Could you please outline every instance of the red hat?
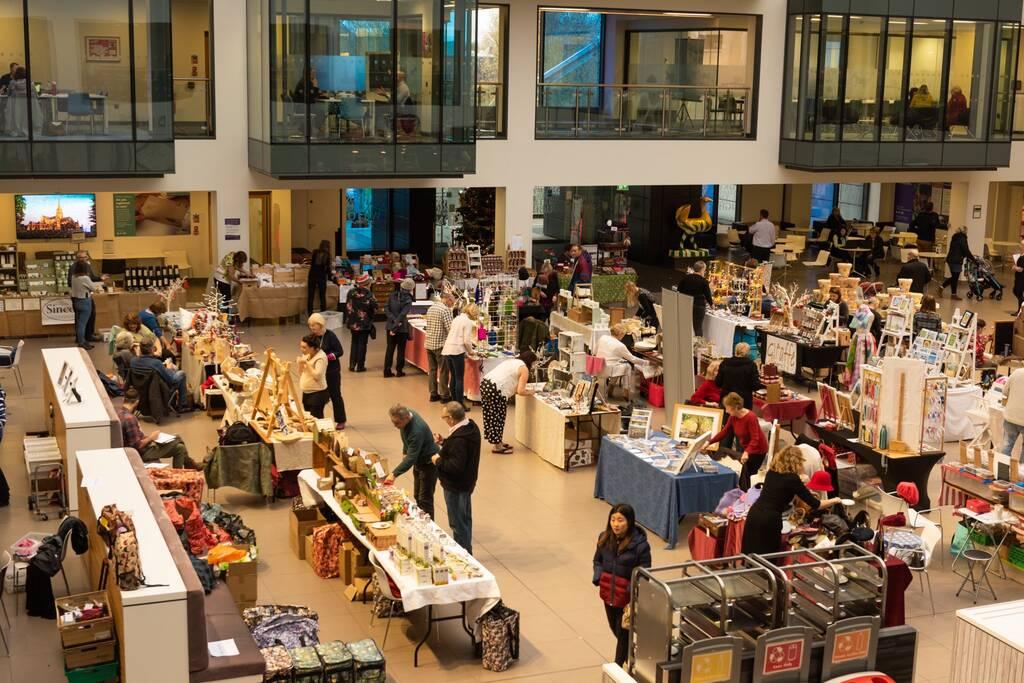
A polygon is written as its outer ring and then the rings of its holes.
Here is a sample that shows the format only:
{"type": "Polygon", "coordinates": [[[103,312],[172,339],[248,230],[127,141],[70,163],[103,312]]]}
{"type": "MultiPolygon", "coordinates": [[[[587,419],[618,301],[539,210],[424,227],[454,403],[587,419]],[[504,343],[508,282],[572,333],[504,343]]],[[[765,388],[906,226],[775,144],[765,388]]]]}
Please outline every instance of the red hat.
{"type": "Polygon", "coordinates": [[[807,486],[807,488],[814,491],[831,492],[833,489],[831,477],[827,471],[819,470],[820,471],[814,472],[807,486]]]}
{"type": "Polygon", "coordinates": [[[370,282],[371,278],[367,273],[363,273],[355,279],[356,284],[360,284],[361,285],[370,282]]]}
{"type": "Polygon", "coordinates": [[[900,482],[897,486],[897,495],[905,500],[909,506],[913,507],[919,504],[920,497],[918,487],[912,482],[900,482]]]}

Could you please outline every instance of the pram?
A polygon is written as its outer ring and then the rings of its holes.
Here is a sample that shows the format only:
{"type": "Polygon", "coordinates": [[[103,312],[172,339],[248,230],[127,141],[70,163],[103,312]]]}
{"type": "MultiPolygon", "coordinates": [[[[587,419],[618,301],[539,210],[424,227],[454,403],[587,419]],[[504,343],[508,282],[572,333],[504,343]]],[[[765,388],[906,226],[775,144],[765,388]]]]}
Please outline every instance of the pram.
{"type": "Polygon", "coordinates": [[[982,258],[966,259],[966,272],[969,288],[967,295],[968,300],[975,298],[979,301],[983,299],[987,289],[991,289],[989,298],[998,300],[1002,299],[1004,286],[994,276],[990,262],[982,258]]]}

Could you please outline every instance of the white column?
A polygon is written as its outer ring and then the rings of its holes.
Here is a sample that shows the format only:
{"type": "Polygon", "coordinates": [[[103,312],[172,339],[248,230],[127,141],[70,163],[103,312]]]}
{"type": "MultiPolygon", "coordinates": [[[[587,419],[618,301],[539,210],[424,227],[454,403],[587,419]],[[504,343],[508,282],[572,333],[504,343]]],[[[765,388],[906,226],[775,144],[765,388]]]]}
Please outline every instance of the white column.
{"type": "Polygon", "coordinates": [[[961,226],[966,226],[968,230],[968,239],[972,253],[979,255],[983,254],[983,250],[986,231],[986,219],[990,209],[988,205],[989,191],[989,181],[971,180],[970,181],[953,183],[950,205],[950,230],[954,231],[961,226]]]}
{"type": "Polygon", "coordinates": [[[532,267],[532,232],[533,210],[533,186],[528,183],[517,183],[505,187],[504,242],[503,246],[510,245],[515,248],[517,241],[521,241],[522,247],[527,253],[527,264],[532,267]]]}
{"type": "Polygon", "coordinates": [[[866,220],[870,222],[874,223],[879,221],[882,191],[880,183],[869,183],[869,189],[868,202],[866,220]]]}

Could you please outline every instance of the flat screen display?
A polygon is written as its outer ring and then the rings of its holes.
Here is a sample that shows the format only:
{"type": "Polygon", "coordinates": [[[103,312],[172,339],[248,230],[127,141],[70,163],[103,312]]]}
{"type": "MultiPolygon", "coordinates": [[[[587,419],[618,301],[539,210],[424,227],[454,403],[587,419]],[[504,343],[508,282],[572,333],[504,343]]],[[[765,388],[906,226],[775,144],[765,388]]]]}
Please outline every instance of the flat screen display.
{"type": "Polygon", "coordinates": [[[362,93],[366,91],[366,60],[364,56],[314,56],[311,61],[316,71],[318,87],[321,91],[362,93]]]}
{"type": "Polygon", "coordinates": [[[86,237],[96,237],[96,199],[94,194],[22,195],[15,195],[16,231],[18,240],[42,239],[67,239],[78,233],[84,233],[86,237]]]}

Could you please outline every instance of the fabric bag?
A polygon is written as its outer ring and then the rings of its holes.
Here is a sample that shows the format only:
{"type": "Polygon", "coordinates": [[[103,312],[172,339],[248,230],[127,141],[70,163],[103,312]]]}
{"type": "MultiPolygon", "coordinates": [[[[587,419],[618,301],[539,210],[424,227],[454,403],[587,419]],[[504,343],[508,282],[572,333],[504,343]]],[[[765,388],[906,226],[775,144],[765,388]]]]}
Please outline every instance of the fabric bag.
{"type": "Polygon", "coordinates": [[[497,605],[481,617],[482,646],[482,664],[484,669],[497,672],[506,671],[519,656],[520,626],[520,615],[518,611],[507,608],[500,600],[497,605]]]}
{"type": "Polygon", "coordinates": [[[605,368],[606,363],[604,358],[587,354],[586,357],[586,373],[592,376],[595,376],[601,373],[605,368]]]}
{"type": "Polygon", "coordinates": [[[226,428],[220,440],[220,445],[242,445],[254,443],[258,443],[260,439],[253,429],[247,424],[237,420],[226,428]]]}
{"type": "Polygon", "coordinates": [[[630,602],[630,588],[631,584],[630,579],[612,574],[608,572],[602,572],[599,578],[599,595],[604,602],[608,605],[617,608],[623,608],[630,602]]]}

